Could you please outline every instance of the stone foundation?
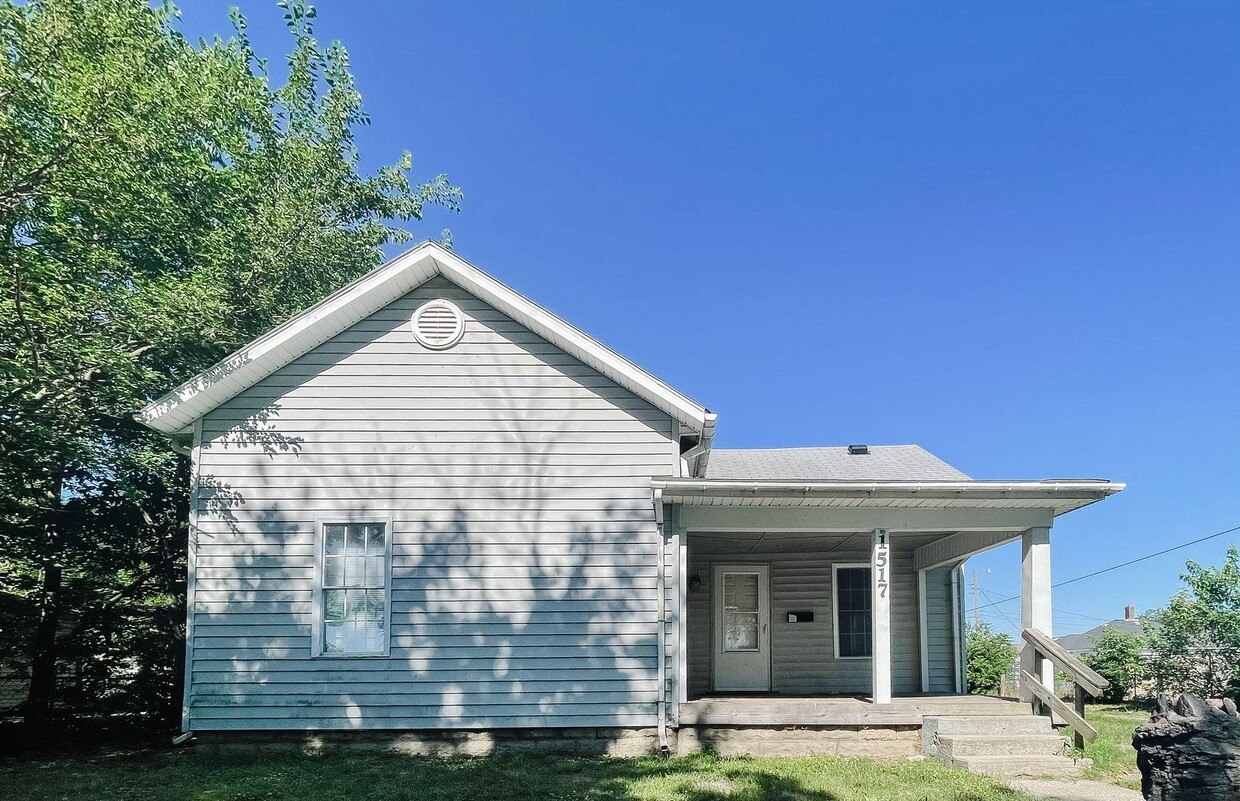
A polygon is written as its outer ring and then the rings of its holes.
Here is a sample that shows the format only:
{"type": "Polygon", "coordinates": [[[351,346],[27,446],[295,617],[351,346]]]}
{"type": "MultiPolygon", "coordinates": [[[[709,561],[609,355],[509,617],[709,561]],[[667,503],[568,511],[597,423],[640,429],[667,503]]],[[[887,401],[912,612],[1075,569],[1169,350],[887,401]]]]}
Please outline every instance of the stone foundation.
{"type": "Polygon", "coordinates": [[[921,753],[921,727],[912,725],[876,727],[853,726],[737,727],[706,726],[681,728],[677,733],[674,752],[679,755],[705,751],[725,756],[802,756],[818,754],[884,758],[903,758],[921,753]]]}
{"type": "MultiPolygon", "coordinates": [[[[195,747],[213,752],[240,753],[258,750],[316,754],[340,752],[359,753],[386,753],[419,756],[482,756],[517,753],[546,753],[638,757],[658,754],[657,728],[584,728],[499,729],[495,730],[196,732],[195,747]]],[[[668,730],[669,748],[672,754],[683,755],[704,751],[725,756],[803,756],[817,754],[901,759],[921,752],[921,726],[864,727],[860,726],[788,727],[762,727],[702,726],[668,730]]]]}
{"type": "Polygon", "coordinates": [[[390,753],[417,756],[479,756],[530,752],[634,757],[658,754],[658,734],[656,728],[581,728],[498,729],[492,730],[349,731],[197,732],[195,738],[197,747],[220,752],[247,752],[255,749],[299,752],[311,754],[342,752],[390,753]]]}
{"type": "Polygon", "coordinates": [[[1133,742],[1142,779],[1142,793],[1150,801],[1234,801],[1240,797],[1240,714],[1232,701],[1210,702],[1185,692],[1173,705],[1165,695],[1159,695],[1157,710],[1150,720],[1134,731],[1133,742]]]}

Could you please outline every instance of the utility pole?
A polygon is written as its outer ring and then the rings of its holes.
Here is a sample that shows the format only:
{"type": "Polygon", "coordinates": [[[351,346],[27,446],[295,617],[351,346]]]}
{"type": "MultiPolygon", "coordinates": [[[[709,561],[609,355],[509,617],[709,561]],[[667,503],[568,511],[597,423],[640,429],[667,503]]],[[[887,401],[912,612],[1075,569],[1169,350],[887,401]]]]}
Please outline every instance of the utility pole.
{"type": "Polygon", "coordinates": [[[974,622],[975,628],[979,628],[981,623],[979,594],[978,571],[974,569],[972,575],[972,591],[974,611],[974,622]]]}

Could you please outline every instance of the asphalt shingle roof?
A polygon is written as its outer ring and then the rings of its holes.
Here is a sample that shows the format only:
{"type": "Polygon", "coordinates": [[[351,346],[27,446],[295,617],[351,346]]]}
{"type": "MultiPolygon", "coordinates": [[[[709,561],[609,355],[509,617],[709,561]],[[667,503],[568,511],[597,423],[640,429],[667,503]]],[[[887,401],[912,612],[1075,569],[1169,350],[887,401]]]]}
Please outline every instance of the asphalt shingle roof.
{"type": "Polygon", "coordinates": [[[828,480],[919,481],[964,481],[970,478],[917,445],[869,446],[869,453],[864,455],[849,454],[847,446],[762,449],[712,449],[707,464],[707,479],[760,480],[828,480]]]}
{"type": "Polygon", "coordinates": [[[1101,637],[1106,629],[1111,629],[1121,633],[1144,635],[1144,628],[1140,620],[1116,619],[1083,633],[1065,635],[1055,638],[1056,642],[1071,653],[1084,653],[1090,651],[1101,637]]]}

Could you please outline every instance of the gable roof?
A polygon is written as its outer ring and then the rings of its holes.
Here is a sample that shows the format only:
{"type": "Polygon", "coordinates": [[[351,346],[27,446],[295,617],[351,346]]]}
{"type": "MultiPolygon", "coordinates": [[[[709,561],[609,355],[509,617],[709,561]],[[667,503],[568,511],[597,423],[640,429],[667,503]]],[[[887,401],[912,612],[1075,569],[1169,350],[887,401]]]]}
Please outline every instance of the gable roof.
{"type": "Polygon", "coordinates": [[[755,449],[712,449],[706,473],[708,479],[758,480],[794,480],[949,481],[968,481],[969,477],[917,445],[892,445],[888,446],[868,446],[868,454],[850,454],[847,447],[822,447],[755,449]]]}
{"type": "Polygon", "coordinates": [[[1063,635],[1054,639],[1066,650],[1073,653],[1083,653],[1092,650],[1097,641],[1100,640],[1105,630],[1110,629],[1125,634],[1134,634],[1144,636],[1145,632],[1144,627],[1139,619],[1116,619],[1104,624],[1100,625],[1083,633],[1063,635]]]}
{"type": "Polygon", "coordinates": [[[152,403],[134,417],[140,422],[167,435],[185,432],[200,417],[362,319],[394,301],[438,274],[467,290],[553,344],[676,419],[688,429],[709,436],[716,416],[709,410],[558,317],[436,243],[426,241],[392,259],[255,340],[152,403]]]}

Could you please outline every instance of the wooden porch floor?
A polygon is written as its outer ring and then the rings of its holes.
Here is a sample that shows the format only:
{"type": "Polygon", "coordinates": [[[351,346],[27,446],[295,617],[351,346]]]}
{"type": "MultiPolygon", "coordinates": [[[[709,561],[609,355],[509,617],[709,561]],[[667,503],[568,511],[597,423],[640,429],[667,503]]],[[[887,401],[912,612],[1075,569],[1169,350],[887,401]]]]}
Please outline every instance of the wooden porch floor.
{"type": "Polygon", "coordinates": [[[889,704],[878,706],[865,697],[831,696],[710,696],[680,704],[680,726],[713,725],[752,726],[843,726],[921,725],[925,716],[958,716],[1031,715],[1030,706],[1014,699],[972,695],[940,695],[928,694],[897,697],[889,704]]]}

